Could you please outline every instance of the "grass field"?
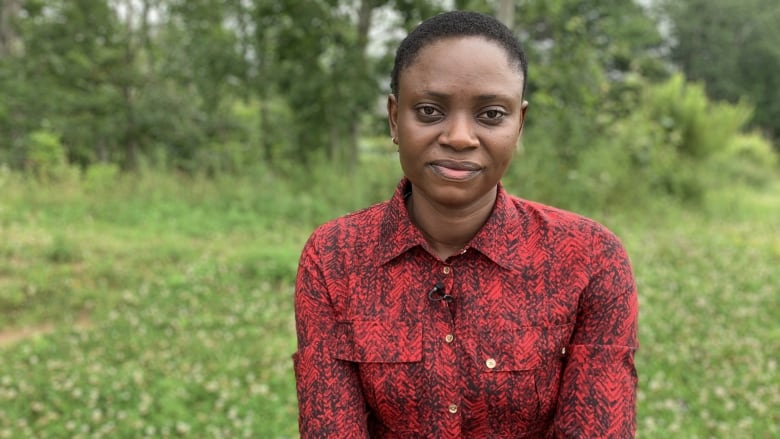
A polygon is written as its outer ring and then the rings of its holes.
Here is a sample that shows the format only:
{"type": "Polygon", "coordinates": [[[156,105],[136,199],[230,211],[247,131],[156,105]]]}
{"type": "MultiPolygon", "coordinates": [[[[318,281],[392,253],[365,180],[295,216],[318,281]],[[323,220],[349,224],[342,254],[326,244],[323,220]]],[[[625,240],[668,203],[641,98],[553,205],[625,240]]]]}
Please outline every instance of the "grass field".
{"type": "MultiPolygon", "coordinates": [[[[292,308],[293,281],[299,250],[313,227],[326,219],[391,194],[394,182],[376,182],[353,197],[353,183],[315,184],[310,192],[262,176],[219,181],[157,176],[106,181],[71,181],[43,186],[0,171],[0,438],[197,437],[296,438],[296,402],[290,356],[295,348],[292,308]]],[[[711,196],[702,207],[690,211],[661,203],[624,212],[590,213],[620,235],[633,258],[640,292],[639,436],[645,438],[780,438],[780,185],[753,193],[736,189],[711,196]]]]}

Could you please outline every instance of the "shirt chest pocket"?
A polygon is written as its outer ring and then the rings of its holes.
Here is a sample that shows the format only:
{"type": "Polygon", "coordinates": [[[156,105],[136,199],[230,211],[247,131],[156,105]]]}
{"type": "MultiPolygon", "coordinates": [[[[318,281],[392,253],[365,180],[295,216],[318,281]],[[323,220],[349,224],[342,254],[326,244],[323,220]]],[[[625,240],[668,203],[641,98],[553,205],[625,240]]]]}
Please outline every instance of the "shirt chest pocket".
{"type": "Polygon", "coordinates": [[[373,413],[385,429],[398,433],[411,433],[419,430],[420,415],[421,383],[423,348],[423,331],[421,323],[373,320],[354,320],[338,323],[333,356],[337,359],[354,363],[359,377],[364,396],[373,413]]]}
{"type": "Polygon", "coordinates": [[[559,389],[562,370],[566,355],[566,348],[573,329],[573,324],[554,326],[512,326],[482,331],[471,351],[477,370],[476,378],[489,396],[493,393],[502,394],[502,398],[497,398],[488,403],[498,413],[510,413],[528,420],[547,418],[555,406],[559,389]]]}
{"type": "Polygon", "coordinates": [[[422,360],[422,327],[421,323],[395,322],[390,322],[379,320],[355,320],[339,323],[337,328],[335,352],[334,356],[339,359],[359,363],[401,363],[418,362],[422,360]]]}
{"type": "Polygon", "coordinates": [[[476,355],[484,364],[486,371],[518,371],[531,370],[543,367],[549,367],[551,361],[559,360],[565,356],[566,348],[573,326],[572,324],[553,326],[532,326],[508,328],[497,330],[488,330],[481,333],[479,341],[476,347],[476,355]]]}

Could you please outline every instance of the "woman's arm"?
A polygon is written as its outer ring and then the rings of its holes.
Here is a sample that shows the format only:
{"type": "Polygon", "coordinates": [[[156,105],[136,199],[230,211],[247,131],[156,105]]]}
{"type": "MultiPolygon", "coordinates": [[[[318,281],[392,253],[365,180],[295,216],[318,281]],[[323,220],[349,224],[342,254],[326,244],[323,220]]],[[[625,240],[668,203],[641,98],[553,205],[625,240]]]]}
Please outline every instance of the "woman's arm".
{"type": "Polygon", "coordinates": [[[593,247],[595,251],[592,263],[594,273],[588,286],[580,299],[576,324],[571,344],[567,350],[567,363],[564,370],[553,431],[550,436],[557,438],[633,438],[636,430],[636,396],[637,376],[634,364],[634,353],[638,346],[637,337],[637,322],[638,306],[635,282],[629,259],[619,241],[611,233],[593,247]]]}
{"type": "Polygon", "coordinates": [[[363,397],[355,364],[335,359],[333,355],[336,321],[336,317],[320,266],[321,262],[312,239],[306,245],[302,254],[296,282],[295,299],[296,326],[298,341],[298,350],[293,356],[299,408],[299,426],[301,438],[368,438],[366,422],[368,412],[363,397]]]}

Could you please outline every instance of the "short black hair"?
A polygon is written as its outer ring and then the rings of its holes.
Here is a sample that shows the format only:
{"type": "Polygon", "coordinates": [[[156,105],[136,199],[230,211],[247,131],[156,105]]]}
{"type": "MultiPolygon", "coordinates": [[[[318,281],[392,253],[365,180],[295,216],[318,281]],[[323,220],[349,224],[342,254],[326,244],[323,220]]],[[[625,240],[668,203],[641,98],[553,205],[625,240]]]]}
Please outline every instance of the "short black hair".
{"type": "Polygon", "coordinates": [[[510,62],[516,66],[523,76],[523,97],[526,90],[528,68],[525,53],[519,41],[510,29],[494,17],[476,12],[462,11],[451,11],[436,15],[422,22],[404,38],[397,49],[391,77],[390,87],[393,95],[398,96],[399,79],[400,73],[414,62],[420,50],[429,45],[446,38],[453,38],[469,36],[479,36],[496,43],[505,49],[510,62]]]}

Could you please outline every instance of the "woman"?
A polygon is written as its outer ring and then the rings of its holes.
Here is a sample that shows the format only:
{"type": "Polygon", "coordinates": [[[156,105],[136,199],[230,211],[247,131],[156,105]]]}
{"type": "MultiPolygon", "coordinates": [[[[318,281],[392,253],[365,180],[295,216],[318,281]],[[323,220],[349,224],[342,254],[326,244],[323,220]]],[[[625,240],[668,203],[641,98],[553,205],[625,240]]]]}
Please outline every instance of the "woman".
{"type": "Polygon", "coordinates": [[[524,99],[528,66],[523,51],[509,29],[493,18],[476,13],[450,12],[431,18],[412,31],[398,48],[387,106],[391,135],[398,147],[404,176],[391,200],[321,225],[307,242],[300,261],[295,297],[298,346],[294,359],[300,414],[300,430],[302,438],[458,438],[633,437],[635,426],[637,296],[630,263],[619,240],[601,225],[574,214],[508,195],[500,183],[522,133],[528,103],[524,99]]]}

